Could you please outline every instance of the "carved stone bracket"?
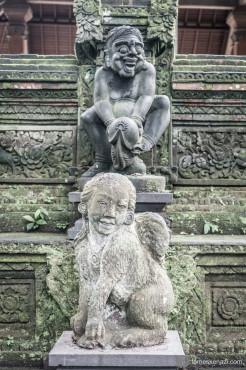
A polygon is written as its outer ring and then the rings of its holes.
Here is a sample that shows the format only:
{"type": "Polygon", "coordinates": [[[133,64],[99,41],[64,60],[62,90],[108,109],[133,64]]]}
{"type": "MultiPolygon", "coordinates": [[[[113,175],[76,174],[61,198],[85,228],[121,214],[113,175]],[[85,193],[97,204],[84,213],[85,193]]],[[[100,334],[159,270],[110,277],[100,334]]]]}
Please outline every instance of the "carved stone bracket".
{"type": "Polygon", "coordinates": [[[246,51],[246,5],[243,5],[238,7],[230,13],[227,19],[227,23],[230,28],[230,33],[226,50],[226,54],[239,55],[245,55],[246,51]]]}
{"type": "Polygon", "coordinates": [[[175,24],[177,16],[178,2],[177,0],[167,0],[165,3],[161,0],[151,0],[151,6],[149,16],[149,24],[147,38],[151,40],[156,39],[169,44],[173,45],[174,40],[175,24]]]}
{"type": "Polygon", "coordinates": [[[80,0],[74,0],[74,13],[76,17],[77,30],[76,43],[76,54],[79,61],[81,58],[81,48],[89,59],[91,63],[95,56],[95,46],[94,42],[100,41],[103,39],[102,20],[102,13],[100,4],[100,0],[90,0],[86,1],[80,0]]]}
{"type": "Polygon", "coordinates": [[[27,40],[28,34],[28,29],[27,22],[32,19],[33,16],[31,7],[24,1],[20,2],[17,0],[12,1],[8,0],[2,5],[1,11],[4,13],[8,20],[7,32],[7,36],[9,44],[10,53],[20,54],[18,53],[28,54],[28,44],[27,40]]]}

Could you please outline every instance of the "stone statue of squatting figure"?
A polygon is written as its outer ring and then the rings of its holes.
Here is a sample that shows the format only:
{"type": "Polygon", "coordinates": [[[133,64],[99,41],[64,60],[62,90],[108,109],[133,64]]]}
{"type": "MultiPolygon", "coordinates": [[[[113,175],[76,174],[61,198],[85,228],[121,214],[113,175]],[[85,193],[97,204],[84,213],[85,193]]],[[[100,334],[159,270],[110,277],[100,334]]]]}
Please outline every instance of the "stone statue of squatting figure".
{"type": "Polygon", "coordinates": [[[164,257],[169,241],[169,233],[164,220],[158,214],[150,213],[144,213],[134,216],[136,197],[136,191],[132,184],[126,177],[119,174],[110,173],[97,175],[85,185],[81,198],[79,209],[82,214],[83,226],[75,241],[75,251],[80,277],[79,308],[76,315],[71,318],[71,324],[73,331],[73,338],[79,346],[86,348],[103,347],[127,347],[156,345],[164,341],[167,330],[167,319],[173,305],[174,300],[172,286],[163,266],[164,257]],[[111,319],[107,313],[112,312],[111,319]]]}
{"type": "Polygon", "coordinates": [[[138,155],[151,149],[157,142],[169,124],[170,118],[170,103],[167,96],[155,96],[155,89],[156,85],[155,78],[156,72],[152,64],[146,62],[143,46],[143,39],[139,30],[128,26],[115,27],[110,31],[106,41],[104,63],[103,67],[99,68],[95,75],[94,105],[81,115],[81,127],[85,129],[92,143],[95,153],[95,164],[82,176],[93,176],[98,173],[124,171],[125,174],[140,173],[145,173],[146,167],[138,155]]]}

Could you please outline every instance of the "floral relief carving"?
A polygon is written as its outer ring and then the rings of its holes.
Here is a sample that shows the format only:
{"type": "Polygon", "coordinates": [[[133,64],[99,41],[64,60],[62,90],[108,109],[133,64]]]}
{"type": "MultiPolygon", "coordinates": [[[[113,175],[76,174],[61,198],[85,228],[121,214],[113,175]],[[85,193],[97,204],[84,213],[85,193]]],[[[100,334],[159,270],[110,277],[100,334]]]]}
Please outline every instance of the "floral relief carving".
{"type": "Polygon", "coordinates": [[[0,285],[0,323],[18,323],[16,322],[24,323],[28,323],[30,319],[30,302],[31,292],[30,290],[32,285],[28,284],[19,285],[21,284],[9,284],[5,285],[0,285]]]}
{"type": "Polygon", "coordinates": [[[212,290],[213,304],[213,325],[218,326],[240,326],[246,324],[246,317],[245,313],[246,303],[246,294],[244,288],[239,288],[235,289],[231,288],[215,288],[212,290]]]}
{"type": "Polygon", "coordinates": [[[12,131],[0,132],[0,177],[9,177],[11,174],[18,178],[28,177],[33,178],[52,177],[68,177],[68,169],[72,164],[72,154],[73,132],[69,131],[16,131],[12,131]]]}
{"type": "Polygon", "coordinates": [[[181,178],[190,179],[239,179],[246,180],[246,135],[242,132],[238,131],[218,132],[208,132],[202,131],[194,132],[178,131],[176,128],[174,135],[174,149],[176,152],[176,159],[178,167],[179,175],[181,178]]]}

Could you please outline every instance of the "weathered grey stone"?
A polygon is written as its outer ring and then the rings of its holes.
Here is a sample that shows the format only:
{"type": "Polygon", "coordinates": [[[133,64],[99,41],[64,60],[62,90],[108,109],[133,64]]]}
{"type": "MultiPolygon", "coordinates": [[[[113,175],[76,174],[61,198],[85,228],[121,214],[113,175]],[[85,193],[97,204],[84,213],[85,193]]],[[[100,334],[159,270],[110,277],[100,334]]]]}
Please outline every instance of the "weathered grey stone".
{"type": "Polygon", "coordinates": [[[177,331],[173,331],[169,330],[163,344],[146,348],[116,349],[94,349],[93,351],[78,347],[72,340],[72,331],[64,331],[62,335],[58,340],[54,347],[49,354],[49,365],[61,369],[71,366],[78,369],[101,369],[107,367],[110,369],[118,368],[122,369],[130,368],[144,369],[146,370],[155,368],[159,369],[178,368],[184,367],[186,363],[185,356],[179,336],[177,331]]]}
{"type": "Polygon", "coordinates": [[[80,347],[86,348],[131,347],[156,345],[164,341],[167,330],[167,318],[172,309],[174,299],[172,286],[164,268],[164,260],[169,241],[169,231],[164,220],[160,215],[148,212],[134,215],[136,199],[136,192],[134,187],[127,177],[119,174],[108,173],[97,175],[85,185],[78,208],[82,215],[82,228],[75,240],[74,244],[77,263],[79,268],[80,282],[79,307],[76,315],[71,318],[71,324],[73,331],[73,338],[80,347]]]}
{"type": "Polygon", "coordinates": [[[124,174],[146,173],[146,166],[138,156],[142,153],[150,151],[160,138],[170,121],[170,102],[167,96],[155,96],[156,83],[155,79],[156,73],[154,66],[145,60],[143,37],[138,29],[125,25],[111,29],[107,37],[104,52],[104,65],[98,69],[95,75],[94,106],[83,113],[81,117],[81,130],[85,130],[92,143],[95,153],[96,163],[82,176],[91,177],[100,172],[118,172],[124,174]]]}

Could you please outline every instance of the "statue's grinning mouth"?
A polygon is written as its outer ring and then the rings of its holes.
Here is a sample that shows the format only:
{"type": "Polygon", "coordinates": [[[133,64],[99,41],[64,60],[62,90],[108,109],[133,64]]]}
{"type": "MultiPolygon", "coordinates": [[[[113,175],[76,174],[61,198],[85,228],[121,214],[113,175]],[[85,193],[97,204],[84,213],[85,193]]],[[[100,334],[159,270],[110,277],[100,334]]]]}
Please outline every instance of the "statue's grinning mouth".
{"type": "Polygon", "coordinates": [[[102,225],[111,226],[111,225],[115,225],[115,221],[114,220],[102,219],[101,218],[100,222],[102,225]]]}

